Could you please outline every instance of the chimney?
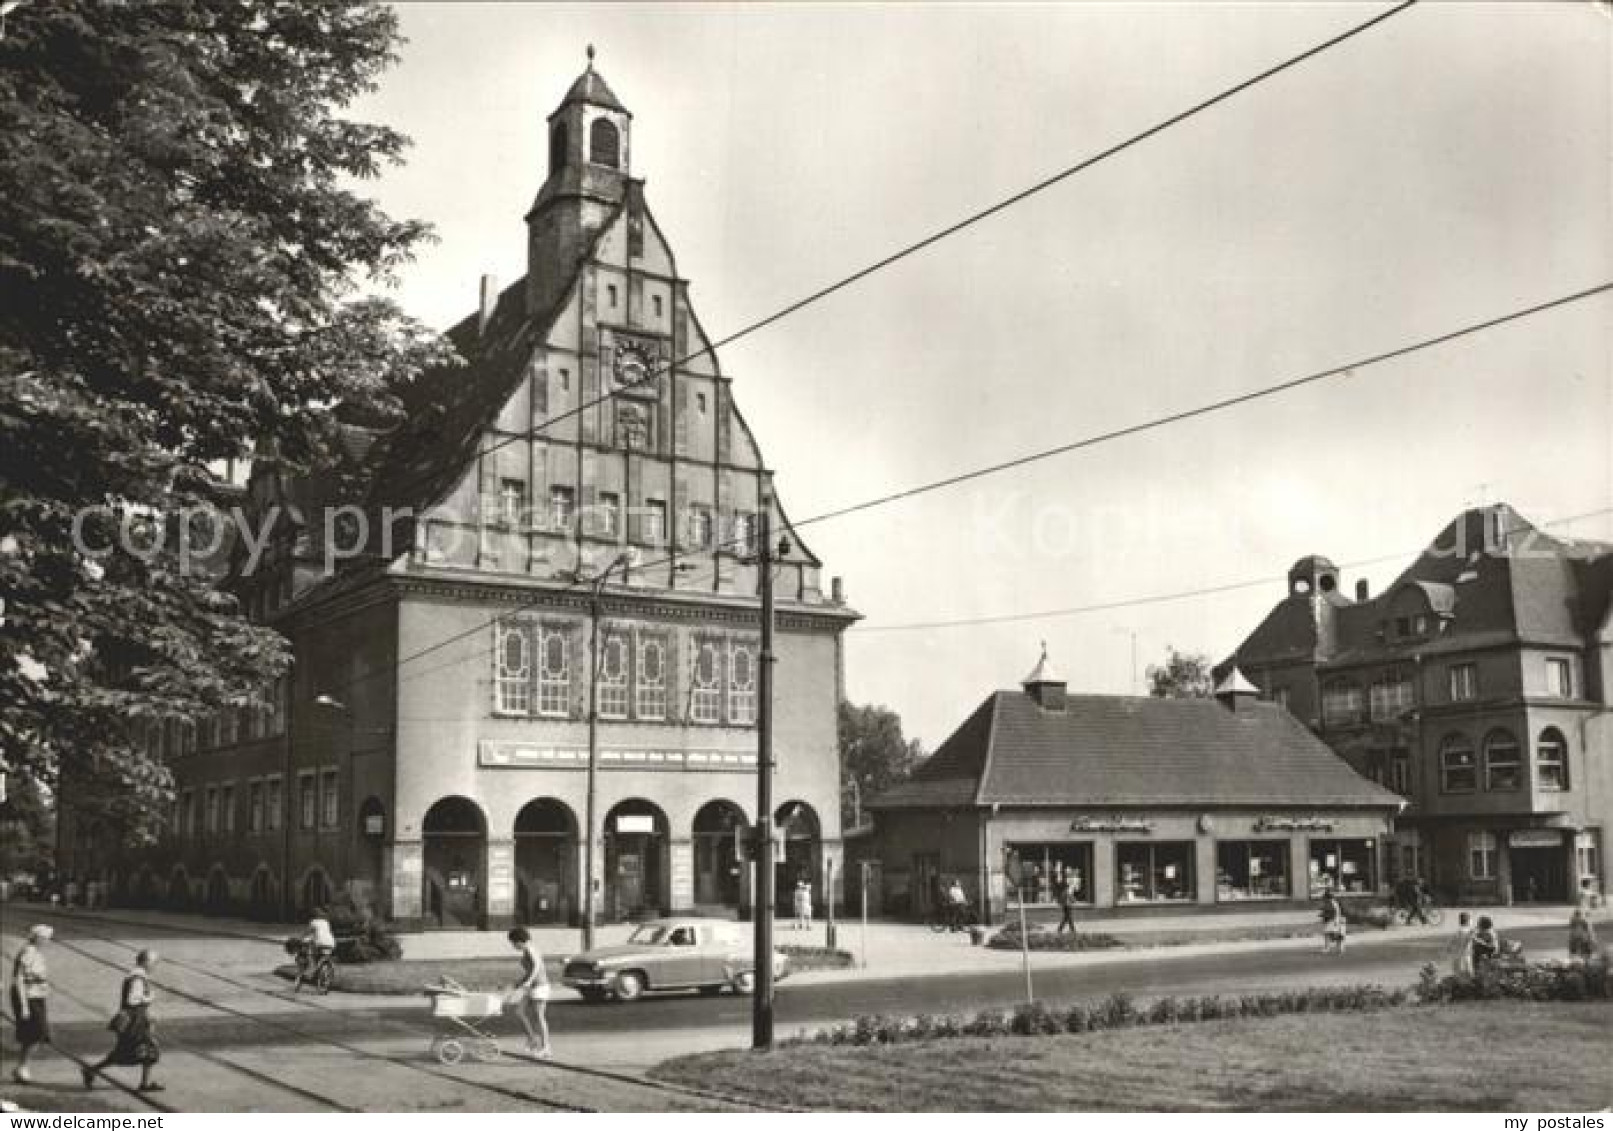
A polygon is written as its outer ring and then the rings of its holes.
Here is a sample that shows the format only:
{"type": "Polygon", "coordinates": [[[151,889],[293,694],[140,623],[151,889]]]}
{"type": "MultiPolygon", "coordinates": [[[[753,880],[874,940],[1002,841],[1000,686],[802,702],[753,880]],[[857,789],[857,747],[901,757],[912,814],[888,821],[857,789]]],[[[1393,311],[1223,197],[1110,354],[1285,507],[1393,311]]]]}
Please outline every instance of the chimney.
{"type": "Polygon", "coordinates": [[[1044,641],[1040,658],[1034,669],[1022,682],[1023,691],[1042,709],[1051,712],[1064,713],[1067,705],[1067,683],[1055,675],[1048,658],[1046,646],[1044,641]]]}
{"type": "Polygon", "coordinates": [[[498,293],[496,276],[484,273],[481,277],[480,286],[480,298],[478,322],[478,336],[484,334],[491,320],[497,301],[498,293]]]}
{"type": "Polygon", "coordinates": [[[838,576],[834,576],[831,580],[831,598],[833,604],[840,605],[844,604],[844,590],[842,577],[838,576]]]}
{"type": "Polygon", "coordinates": [[[1369,599],[1369,582],[1365,578],[1357,580],[1355,588],[1356,601],[1359,603],[1366,603],[1369,599]]]}

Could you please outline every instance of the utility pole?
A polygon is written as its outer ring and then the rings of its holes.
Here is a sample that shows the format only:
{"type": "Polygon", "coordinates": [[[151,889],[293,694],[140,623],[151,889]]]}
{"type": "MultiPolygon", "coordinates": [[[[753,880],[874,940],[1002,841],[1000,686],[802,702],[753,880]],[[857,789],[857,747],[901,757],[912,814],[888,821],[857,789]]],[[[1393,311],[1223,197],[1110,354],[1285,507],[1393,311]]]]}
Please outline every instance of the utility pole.
{"type": "Polygon", "coordinates": [[[772,780],[774,766],[772,740],[774,629],[773,553],[771,523],[772,500],[770,493],[762,498],[758,520],[756,561],[760,576],[761,600],[761,647],[758,694],[757,823],[755,845],[756,889],[754,924],[754,953],[755,991],[753,1002],[753,1049],[771,1049],[774,1037],[774,982],[772,933],[774,909],[774,866],[772,780]]]}
{"type": "MultiPolygon", "coordinates": [[[[588,754],[586,786],[584,865],[584,904],[582,930],[582,946],[585,951],[594,949],[597,912],[596,871],[597,780],[599,756],[598,737],[598,688],[602,663],[600,640],[603,589],[615,569],[630,564],[630,556],[624,552],[616,557],[596,576],[590,580],[590,669],[588,727],[588,754]]],[[[579,571],[575,576],[579,581],[584,580],[579,571]]]]}

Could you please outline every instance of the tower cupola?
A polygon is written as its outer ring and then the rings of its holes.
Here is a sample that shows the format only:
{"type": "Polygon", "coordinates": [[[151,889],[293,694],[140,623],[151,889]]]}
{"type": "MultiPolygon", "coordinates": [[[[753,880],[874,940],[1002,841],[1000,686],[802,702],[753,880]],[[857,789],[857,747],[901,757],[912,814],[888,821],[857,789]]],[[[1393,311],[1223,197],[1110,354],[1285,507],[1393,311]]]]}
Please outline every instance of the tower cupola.
{"type": "Polygon", "coordinates": [[[563,265],[576,261],[603,225],[629,197],[632,116],[594,67],[595,49],[587,47],[587,66],[548,118],[547,173],[528,215],[528,309],[535,314],[556,297],[545,290],[544,281],[565,273],[563,265]]]}

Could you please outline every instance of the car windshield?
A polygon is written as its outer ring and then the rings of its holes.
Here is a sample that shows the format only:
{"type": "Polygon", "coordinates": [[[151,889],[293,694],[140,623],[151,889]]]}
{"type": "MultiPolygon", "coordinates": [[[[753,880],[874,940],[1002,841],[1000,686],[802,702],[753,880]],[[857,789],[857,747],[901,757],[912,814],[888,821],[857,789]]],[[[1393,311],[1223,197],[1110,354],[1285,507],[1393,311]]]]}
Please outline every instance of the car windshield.
{"type": "Polygon", "coordinates": [[[629,944],[644,945],[660,945],[665,942],[670,929],[663,925],[646,924],[636,928],[627,940],[629,944]]]}

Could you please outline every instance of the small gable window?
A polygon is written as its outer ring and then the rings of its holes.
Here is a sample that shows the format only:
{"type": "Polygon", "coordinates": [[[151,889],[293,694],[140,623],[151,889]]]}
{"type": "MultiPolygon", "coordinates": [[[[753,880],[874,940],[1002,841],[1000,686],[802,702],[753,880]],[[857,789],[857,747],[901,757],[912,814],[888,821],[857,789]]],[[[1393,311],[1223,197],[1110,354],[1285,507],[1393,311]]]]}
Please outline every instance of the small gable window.
{"type": "Polygon", "coordinates": [[[590,159],[592,163],[618,169],[620,163],[619,150],[620,146],[618,129],[609,121],[602,118],[594,121],[590,129],[590,159]]]}

